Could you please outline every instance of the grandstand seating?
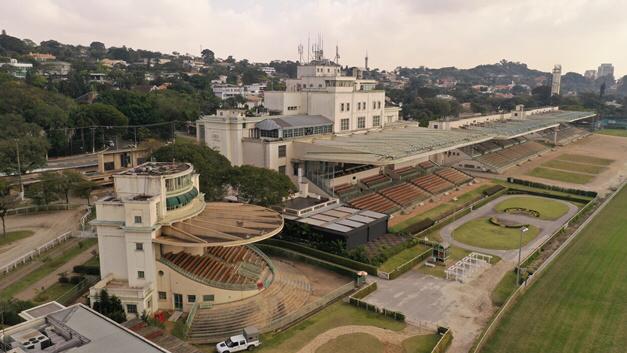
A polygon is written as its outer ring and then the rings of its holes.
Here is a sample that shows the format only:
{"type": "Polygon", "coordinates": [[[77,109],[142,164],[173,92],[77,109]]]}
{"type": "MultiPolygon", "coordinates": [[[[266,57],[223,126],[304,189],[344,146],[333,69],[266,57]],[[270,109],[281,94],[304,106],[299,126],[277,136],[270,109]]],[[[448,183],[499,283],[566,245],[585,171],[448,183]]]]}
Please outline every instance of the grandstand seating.
{"type": "Polygon", "coordinates": [[[259,281],[264,281],[271,276],[271,271],[267,263],[255,252],[249,248],[244,246],[237,247],[215,247],[207,248],[206,254],[202,255],[193,255],[183,251],[176,253],[166,253],[161,257],[170,263],[185,272],[206,280],[231,284],[255,284],[259,281]],[[243,267],[241,266],[245,264],[249,265],[243,267]]]}
{"type": "Polygon", "coordinates": [[[412,166],[409,166],[401,168],[397,169],[394,169],[394,173],[398,175],[401,179],[402,180],[418,175],[421,171],[417,168],[412,166]]]}
{"type": "Polygon", "coordinates": [[[545,145],[534,141],[527,141],[527,142],[514,145],[499,151],[485,154],[474,159],[498,171],[516,164],[548,149],[545,145]]]}
{"type": "Polygon", "coordinates": [[[405,182],[389,187],[379,190],[379,193],[398,204],[404,207],[410,206],[429,197],[429,195],[418,188],[417,187],[405,182]]]}
{"type": "Polygon", "coordinates": [[[292,265],[273,259],[273,263],[276,268],[276,277],[270,286],[255,296],[225,304],[218,304],[208,307],[198,309],[188,333],[188,338],[191,343],[205,343],[218,341],[230,336],[241,333],[242,328],[255,325],[259,330],[263,330],[273,322],[281,319],[300,308],[308,302],[312,291],[310,284],[306,277],[292,265]]]}
{"type": "Polygon", "coordinates": [[[361,182],[367,186],[368,188],[372,188],[381,187],[392,183],[392,179],[388,176],[381,174],[380,174],[372,176],[361,179],[361,182]]]}
{"type": "Polygon", "coordinates": [[[342,184],[334,187],[334,193],[338,195],[340,198],[345,199],[349,199],[358,195],[362,192],[361,191],[356,185],[348,183],[344,184],[342,184]]]}
{"type": "Polygon", "coordinates": [[[546,139],[547,142],[552,143],[556,142],[559,145],[564,145],[570,143],[572,140],[589,135],[590,132],[573,126],[567,125],[561,125],[559,130],[557,132],[557,136],[554,136],[554,131],[546,131],[542,132],[542,136],[546,139]]]}
{"type": "Polygon", "coordinates": [[[443,178],[456,185],[461,185],[471,181],[473,178],[467,174],[460,171],[456,169],[448,167],[450,168],[445,168],[434,172],[439,176],[443,178]]]}
{"type": "Polygon", "coordinates": [[[371,193],[354,199],[349,202],[350,205],[355,208],[372,210],[372,211],[384,213],[393,213],[400,208],[393,202],[388,199],[377,193],[371,193]]]}
{"type": "Polygon", "coordinates": [[[456,186],[452,183],[435,174],[429,174],[410,180],[411,183],[428,192],[435,195],[446,191],[455,187],[456,186]]]}
{"type": "Polygon", "coordinates": [[[418,163],[418,167],[419,167],[426,171],[432,170],[434,168],[438,166],[433,162],[429,160],[418,163]]]}

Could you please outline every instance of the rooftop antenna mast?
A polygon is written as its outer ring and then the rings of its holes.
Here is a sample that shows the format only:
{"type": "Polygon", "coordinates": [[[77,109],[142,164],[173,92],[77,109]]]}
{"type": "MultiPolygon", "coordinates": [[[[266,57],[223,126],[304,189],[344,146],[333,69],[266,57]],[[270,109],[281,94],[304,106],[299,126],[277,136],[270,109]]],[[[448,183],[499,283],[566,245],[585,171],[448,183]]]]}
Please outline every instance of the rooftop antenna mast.
{"type": "Polygon", "coordinates": [[[334,62],[335,60],[335,64],[339,65],[340,54],[339,53],[339,46],[336,42],[336,52],[334,62]]]}
{"type": "Polygon", "coordinates": [[[310,36],[308,33],[308,43],[307,60],[308,64],[310,61],[310,55],[311,49],[310,40],[310,36]]]}

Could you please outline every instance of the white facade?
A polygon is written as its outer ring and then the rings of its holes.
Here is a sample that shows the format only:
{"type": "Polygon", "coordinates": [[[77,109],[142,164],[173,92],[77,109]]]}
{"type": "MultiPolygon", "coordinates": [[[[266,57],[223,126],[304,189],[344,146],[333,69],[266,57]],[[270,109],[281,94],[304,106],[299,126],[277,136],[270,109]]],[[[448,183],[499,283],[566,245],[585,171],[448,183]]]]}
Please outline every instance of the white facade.
{"type": "Polygon", "coordinates": [[[559,95],[560,93],[561,77],[562,70],[561,65],[557,64],[556,64],[553,69],[552,75],[551,94],[552,95],[559,95]]]}
{"type": "MultiPolygon", "coordinates": [[[[159,245],[152,242],[159,235],[161,225],[191,217],[202,211],[204,203],[202,194],[198,193],[198,176],[190,164],[180,163],[147,163],[128,171],[114,175],[114,188],[115,196],[106,197],[96,202],[96,218],[92,223],[97,228],[101,275],[103,279],[90,289],[91,302],[97,301],[101,290],[106,289],[109,294],[119,297],[129,317],[140,315],[144,311],[149,314],[156,311],[159,307],[166,308],[171,307],[170,303],[160,303],[157,295],[158,291],[157,259],[159,251],[159,245]],[[174,204],[170,201],[178,195],[189,195],[191,191],[194,196],[188,204],[174,204]],[[160,169],[165,165],[174,167],[169,170],[160,169]]],[[[173,295],[168,295],[171,301],[173,295]]]]}
{"type": "Polygon", "coordinates": [[[0,67],[4,66],[8,66],[11,74],[15,77],[17,78],[24,79],[26,76],[28,71],[29,71],[33,68],[33,64],[29,63],[20,63],[15,59],[10,59],[10,63],[0,63],[0,67]]]}
{"type": "Polygon", "coordinates": [[[219,97],[221,99],[226,99],[240,95],[244,95],[246,89],[242,86],[233,85],[229,84],[215,84],[211,86],[215,96],[219,97]]]}
{"type": "Polygon", "coordinates": [[[614,68],[612,64],[608,63],[603,63],[605,64],[601,64],[598,68],[597,75],[596,77],[598,78],[614,74],[614,68]]]}

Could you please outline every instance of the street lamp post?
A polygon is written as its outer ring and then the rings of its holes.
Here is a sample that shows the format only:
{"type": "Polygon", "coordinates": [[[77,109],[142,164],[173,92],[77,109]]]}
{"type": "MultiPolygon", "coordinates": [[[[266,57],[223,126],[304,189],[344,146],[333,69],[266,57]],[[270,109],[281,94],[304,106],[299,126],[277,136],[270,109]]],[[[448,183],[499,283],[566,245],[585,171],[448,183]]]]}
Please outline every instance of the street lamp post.
{"type": "Polygon", "coordinates": [[[527,227],[522,227],[521,229],[519,241],[518,263],[517,268],[517,277],[516,284],[517,286],[520,285],[520,273],[521,259],[522,241],[523,233],[529,230],[528,229],[527,227]]]}

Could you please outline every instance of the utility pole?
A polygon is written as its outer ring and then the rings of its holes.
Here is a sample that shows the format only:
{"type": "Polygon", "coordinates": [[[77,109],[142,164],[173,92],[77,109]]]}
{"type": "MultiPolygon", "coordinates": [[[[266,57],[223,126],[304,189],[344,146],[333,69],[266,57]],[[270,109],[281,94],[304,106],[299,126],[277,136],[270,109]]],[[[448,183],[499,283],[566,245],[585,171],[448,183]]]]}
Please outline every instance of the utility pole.
{"type": "Polygon", "coordinates": [[[95,153],[95,128],[93,127],[91,128],[92,138],[92,153],[95,153]]]}
{"type": "Polygon", "coordinates": [[[24,201],[24,186],[23,186],[21,174],[22,174],[21,168],[20,153],[18,140],[16,139],[15,141],[18,170],[18,179],[20,187],[20,191],[19,195],[21,201],[24,201]]]}
{"type": "Polygon", "coordinates": [[[521,268],[520,270],[521,262],[521,257],[522,241],[523,233],[529,230],[528,229],[527,227],[522,227],[521,229],[519,241],[519,249],[518,256],[517,275],[516,286],[519,286],[520,284],[520,274],[521,268]]]}

